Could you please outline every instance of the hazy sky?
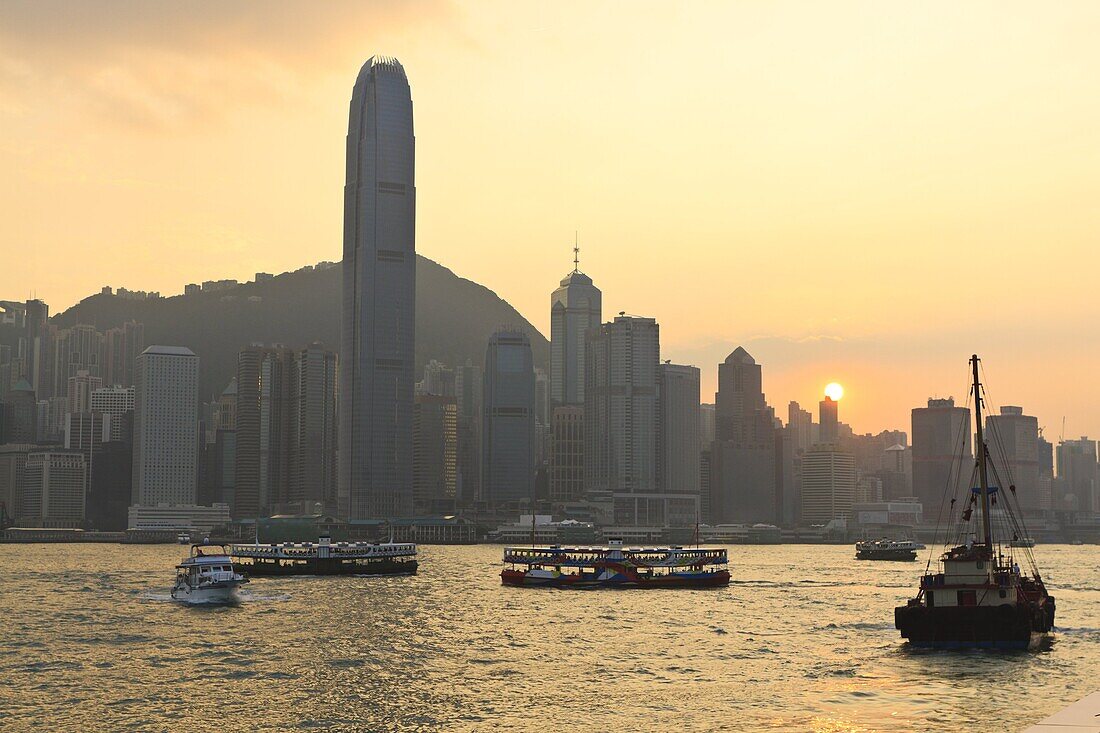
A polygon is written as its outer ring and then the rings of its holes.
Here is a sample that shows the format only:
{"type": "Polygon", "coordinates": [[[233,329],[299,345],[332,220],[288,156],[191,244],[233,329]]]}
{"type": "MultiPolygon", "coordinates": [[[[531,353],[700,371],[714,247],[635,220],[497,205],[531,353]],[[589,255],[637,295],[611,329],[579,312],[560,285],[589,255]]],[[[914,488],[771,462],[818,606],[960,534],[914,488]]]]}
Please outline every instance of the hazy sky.
{"type": "Polygon", "coordinates": [[[846,385],[840,416],[860,431],[909,427],[908,410],[933,395],[965,397],[967,355],[983,354],[995,404],[1022,404],[1056,440],[1065,415],[1067,437],[1100,433],[1100,206],[1100,3],[477,2],[81,2],[3,0],[0,4],[0,298],[24,298],[32,291],[58,311],[106,284],[178,294],[187,282],[286,270],[341,256],[344,137],[352,83],[363,60],[377,52],[399,57],[411,80],[417,137],[418,251],[505,297],[546,333],[550,292],[570,266],[574,229],[580,232],[583,268],[604,291],[605,317],[622,310],[659,319],[664,357],[703,367],[705,401],[715,389],[716,362],[741,343],[763,364],[766,395],[785,419],[788,400],[814,404],[829,380],[846,385]]]}

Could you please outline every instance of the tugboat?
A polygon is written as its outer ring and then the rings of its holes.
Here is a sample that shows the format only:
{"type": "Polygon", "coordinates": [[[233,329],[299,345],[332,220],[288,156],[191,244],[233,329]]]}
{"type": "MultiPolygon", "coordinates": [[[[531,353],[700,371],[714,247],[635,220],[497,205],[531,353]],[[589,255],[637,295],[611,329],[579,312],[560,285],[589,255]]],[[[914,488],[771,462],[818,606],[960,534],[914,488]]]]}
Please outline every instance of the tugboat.
{"type": "Polygon", "coordinates": [[[624,548],[620,540],[611,540],[607,547],[564,547],[557,545],[546,547],[505,547],[501,580],[503,585],[531,587],[582,588],[708,588],[729,586],[730,579],[726,549],[668,547],[654,548],[624,548]]]}
{"type": "Polygon", "coordinates": [[[1005,526],[1005,536],[1028,536],[1012,506],[1016,499],[1016,487],[1010,483],[1007,495],[990,482],[990,470],[1000,483],[996,467],[990,462],[990,449],[983,433],[983,392],[979,377],[979,359],[975,354],[971,359],[973,374],[972,394],[974,398],[977,485],[968,492],[967,505],[961,516],[961,525],[969,524],[975,507],[980,511],[981,537],[976,541],[975,533],[965,532],[969,539],[943,552],[940,572],[928,572],[922,577],[918,594],[903,606],[895,608],[895,626],[913,647],[953,648],[1035,649],[1052,630],[1055,617],[1055,599],[1047,592],[1029,547],[1021,548],[1031,571],[1030,575],[1023,573],[1009,548],[1007,554],[994,535],[992,508],[1001,496],[999,519],[1005,526]]]}
{"type": "Polygon", "coordinates": [[[192,544],[189,556],[178,565],[176,581],[171,593],[172,599],[193,604],[235,604],[240,602],[240,586],[249,580],[234,571],[228,548],[223,545],[211,543],[192,544]]]}
{"type": "Polygon", "coordinates": [[[856,542],[856,559],[864,560],[912,561],[916,559],[918,550],[923,548],[924,546],[916,542],[908,540],[899,540],[882,539],[856,542]]]}

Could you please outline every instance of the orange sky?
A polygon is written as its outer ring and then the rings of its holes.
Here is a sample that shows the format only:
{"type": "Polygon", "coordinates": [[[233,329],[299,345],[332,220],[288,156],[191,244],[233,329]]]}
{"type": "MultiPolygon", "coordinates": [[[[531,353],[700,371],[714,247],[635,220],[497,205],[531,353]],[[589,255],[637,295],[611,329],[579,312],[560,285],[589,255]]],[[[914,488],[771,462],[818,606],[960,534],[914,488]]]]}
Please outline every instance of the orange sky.
{"type": "Polygon", "coordinates": [[[0,9],[0,226],[0,298],[43,297],[57,311],[106,284],[175,293],[187,282],[286,270],[340,256],[344,141],[351,86],[362,60],[377,52],[400,58],[412,82],[417,137],[418,251],[498,292],[546,332],[549,293],[570,265],[573,231],[580,230],[582,266],[603,290],[607,317],[620,310],[659,318],[664,357],[703,366],[705,396],[714,389],[715,363],[741,343],[763,363],[766,394],[784,417],[789,399],[814,404],[829,380],[846,385],[840,414],[859,431],[908,426],[908,410],[932,395],[964,396],[967,355],[984,355],[994,403],[1022,404],[1057,439],[1065,415],[1067,436],[1100,433],[1100,255],[1096,253],[1100,181],[1100,3],[665,3],[363,2],[177,3],[133,0],[103,3],[7,2],[0,9]]]}

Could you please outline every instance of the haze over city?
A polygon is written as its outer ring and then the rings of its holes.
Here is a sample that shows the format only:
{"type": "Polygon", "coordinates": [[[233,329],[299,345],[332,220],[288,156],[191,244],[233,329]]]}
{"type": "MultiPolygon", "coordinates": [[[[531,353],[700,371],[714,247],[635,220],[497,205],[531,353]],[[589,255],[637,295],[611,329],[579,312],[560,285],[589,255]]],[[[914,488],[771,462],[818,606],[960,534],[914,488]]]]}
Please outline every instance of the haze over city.
{"type": "Polygon", "coordinates": [[[933,395],[964,397],[967,355],[979,350],[991,368],[990,391],[995,402],[1024,405],[1056,439],[1066,416],[1066,437],[1100,433],[1100,394],[1082,381],[1098,355],[1095,240],[1100,112],[1093,86],[1100,73],[1100,8],[1090,3],[935,6],[871,3],[666,4],[604,5],[282,3],[265,9],[265,23],[255,24],[247,6],[116,3],[106,6],[46,2],[6,4],[0,31],[0,164],[8,173],[0,198],[0,237],[22,253],[0,270],[0,292],[30,289],[58,312],[106,284],[178,294],[186,282],[288,270],[322,259],[339,260],[347,83],[369,48],[397,55],[417,81],[417,251],[492,289],[548,334],[547,292],[571,266],[573,234],[579,232],[582,266],[604,290],[605,311],[653,315],[662,325],[662,357],[702,367],[704,401],[715,389],[717,361],[741,343],[764,365],[768,401],[814,403],[831,380],[846,386],[842,417],[859,431],[906,427],[909,409],[933,395]],[[61,265],[91,251],[78,268],[61,265]]]}

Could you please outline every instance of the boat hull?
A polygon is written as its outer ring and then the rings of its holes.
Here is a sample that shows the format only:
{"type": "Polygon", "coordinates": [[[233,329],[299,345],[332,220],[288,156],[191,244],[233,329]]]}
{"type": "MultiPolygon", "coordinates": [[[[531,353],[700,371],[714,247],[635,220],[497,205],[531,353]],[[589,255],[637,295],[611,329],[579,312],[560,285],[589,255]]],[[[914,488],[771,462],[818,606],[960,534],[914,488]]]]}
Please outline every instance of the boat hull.
{"type": "Polygon", "coordinates": [[[241,602],[240,582],[227,582],[214,584],[197,588],[191,588],[185,585],[181,585],[173,588],[171,595],[174,600],[190,604],[235,605],[241,602]]]}
{"type": "Polygon", "coordinates": [[[255,559],[235,556],[233,559],[236,570],[250,576],[341,575],[411,575],[417,573],[418,565],[416,560],[401,561],[395,560],[372,560],[368,563],[360,563],[344,558],[313,558],[298,560],[255,559]]]}
{"type": "Polygon", "coordinates": [[[863,551],[857,551],[856,555],[856,559],[863,560],[897,561],[914,561],[917,557],[916,551],[912,550],[890,550],[888,551],[877,551],[873,552],[863,551]]]}
{"type": "Polygon", "coordinates": [[[1043,606],[1027,605],[926,607],[922,605],[910,605],[895,608],[895,626],[912,646],[923,648],[956,649],[970,648],[1023,649],[1035,648],[1052,629],[1054,621],[1054,599],[1049,597],[1043,606]]]}
{"type": "Polygon", "coordinates": [[[729,586],[730,574],[725,570],[708,573],[676,573],[652,577],[630,575],[617,573],[607,577],[594,574],[581,575],[556,573],[538,574],[517,570],[502,570],[501,575],[502,584],[510,586],[584,589],[601,588],[639,589],[680,588],[712,588],[729,586]]]}

